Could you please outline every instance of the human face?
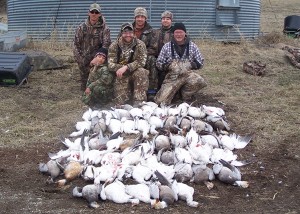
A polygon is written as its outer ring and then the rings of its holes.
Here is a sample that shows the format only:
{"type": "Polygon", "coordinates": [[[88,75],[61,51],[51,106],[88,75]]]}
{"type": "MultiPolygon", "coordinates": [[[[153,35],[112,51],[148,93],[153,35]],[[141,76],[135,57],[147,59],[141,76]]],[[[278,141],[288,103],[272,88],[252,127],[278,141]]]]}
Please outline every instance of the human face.
{"type": "Polygon", "coordinates": [[[106,59],[106,57],[102,55],[98,55],[97,58],[98,65],[104,64],[106,59]]]}
{"type": "Polygon", "coordinates": [[[174,31],[174,37],[175,41],[179,44],[183,44],[185,40],[186,33],[182,30],[178,30],[180,29],[174,31]]]}
{"type": "Polygon", "coordinates": [[[130,30],[125,30],[127,31],[123,31],[122,34],[122,38],[125,43],[131,43],[134,37],[134,32],[130,30]]]}
{"type": "Polygon", "coordinates": [[[93,11],[89,11],[88,16],[89,14],[89,19],[91,24],[93,25],[97,23],[99,18],[101,15],[101,13],[96,10],[91,10],[93,11]]]}
{"type": "Polygon", "coordinates": [[[137,28],[143,28],[145,24],[146,20],[146,17],[141,15],[139,15],[135,17],[135,24],[137,28]]]}
{"type": "Polygon", "coordinates": [[[164,28],[170,28],[172,24],[172,20],[171,19],[167,17],[163,17],[161,20],[161,23],[164,28]]]}

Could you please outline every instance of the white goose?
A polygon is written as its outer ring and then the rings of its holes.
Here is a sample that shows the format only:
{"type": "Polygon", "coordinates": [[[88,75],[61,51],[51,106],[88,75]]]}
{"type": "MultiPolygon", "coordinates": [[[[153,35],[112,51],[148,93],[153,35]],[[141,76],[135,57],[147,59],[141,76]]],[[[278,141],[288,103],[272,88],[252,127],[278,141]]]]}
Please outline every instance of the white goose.
{"type": "Polygon", "coordinates": [[[82,135],[85,130],[90,130],[91,128],[91,121],[80,121],[78,122],[77,122],[75,127],[77,131],[72,132],[70,135],[70,137],[77,137],[82,135]]]}
{"type": "Polygon", "coordinates": [[[181,182],[178,182],[175,180],[172,185],[173,186],[173,190],[178,190],[175,192],[178,196],[178,199],[180,199],[187,202],[187,205],[191,207],[198,207],[199,203],[193,200],[194,190],[194,188],[185,184],[181,182]],[[174,189],[174,185],[176,185],[176,186],[174,189]]]}
{"type": "Polygon", "coordinates": [[[125,185],[125,191],[126,193],[134,198],[136,198],[140,201],[144,202],[145,203],[151,203],[150,193],[150,189],[149,189],[148,185],[144,184],[134,184],[132,185],[125,185]]]}
{"type": "Polygon", "coordinates": [[[253,138],[249,135],[247,135],[243,137],[235,134],[234,132],[233,134],[229,135],[221,135],[219,136],[220,142],[223,147],[228,149],[231,150],[237,149],[241,149],[247,146],[251,140],[253,138]]]}
{"type": "Polygon", "coordinates": [[[127,119],[126,117],[122,117],[121,121],[121,125],[120,132],[122,132],[128,134],[138,134],[139,132],[139,131],[135,129],[135,121],[131,119],[127,119]]]}
{"type": "Polygon", "coordinates": [[[102,201],[103,200],[110,200],[116,203],[131,203],[134,205],[135,205],[139,204],[139,200],[133,197],[126,193],[125,185],[121,182],[117,180],[116,180],[112,183],[107,185],[107,187],[105,183],[102,187],[101,194],[100,193],[102,201]]]}

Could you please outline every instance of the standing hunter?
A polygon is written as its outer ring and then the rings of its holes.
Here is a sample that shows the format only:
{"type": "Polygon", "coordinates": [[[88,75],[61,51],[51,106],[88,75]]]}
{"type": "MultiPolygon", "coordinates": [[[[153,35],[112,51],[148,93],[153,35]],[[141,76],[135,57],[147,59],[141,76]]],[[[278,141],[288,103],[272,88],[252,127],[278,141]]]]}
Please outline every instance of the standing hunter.
{"type": "MultiPolygon", "coordinates": [[[[162,48],[166,43],[171,41],[173,33],[172,30],[172,24],[173,16],[172,12],[168,11],[164,11],[161,15],[161,27],[158,29],[154,31],[155,35],[155,37],[157,40],[157,49],[155,57],[157,58],[162,48]]],[[[157,90],[159,90],[164,79],[165,75],[166,74],[162,71],[158,71],[158,79],[157,90]]]]}
{"type": "Polygon", "coordinates": [[[99,4],[95,3],[90,5],[88,16],[85,22],[80,24],[77,28],[75,32],[74,47],[73,51],[75,59],[78,64],[80,70],[81,84],[81,89],[84,91],[86,88],[87,81],[89,74],[90,68],[90,64],[98,50],[102,47],[108,49],[111,42],[110,34],[110,30],[106,23],[105,19],[101,13],[101,8],[99,4]]]}
{"type": "Polygon", "coordinates": [[[173,36],[172,40],[164,45],[162,49],[156,62],[156,64],[160,71],[166,72],[166,75],[161,87],[154,99],[157,104],[163,103],[169,105],[177,92],[181,94],[183,101],[188,102],[192,102],[194,94],[201,89],[207,86],[205,80],[195,71],[203,67],[204,60],[197,45],[190,40],[186,33],[186,26],[182,23],[175,23],[173,27],[173,36]]]}
{"type": "Polygon", "coordinates": [[[134,29],[134,34],[136,38],[144,42],[146,46],[147,50],[147,59],[145,67],[145,69],[149,70],[149,89],[157,89],[157,83],[158,81],[156,65],[155,66],[156,60],[155,56],[156,54],[156,40],[153,28],[150,25],[147,21],[148,15],[147,11],[145,8],[141,7],[137,7],[134,11],[134,21],[132,25],[133,25],[134,29]]]}
{"type": "Polygon", "coordinates": [[[122,24],[119,38],[110,45],[108,52],[108,67],[110,71],[116,76],[114,87],[114,100],[115,104],[120,105],[127,103],[132,99],[133,103],[131,103],[135,106],[139,105],[142,101],[147,101],[147,91],[149,84],[148,76],[150,72],[144,68],[147,58],[147,52],[145,44],[141,40],[137,39],[134,35],[133,27],[131,23],[122,24]]]}

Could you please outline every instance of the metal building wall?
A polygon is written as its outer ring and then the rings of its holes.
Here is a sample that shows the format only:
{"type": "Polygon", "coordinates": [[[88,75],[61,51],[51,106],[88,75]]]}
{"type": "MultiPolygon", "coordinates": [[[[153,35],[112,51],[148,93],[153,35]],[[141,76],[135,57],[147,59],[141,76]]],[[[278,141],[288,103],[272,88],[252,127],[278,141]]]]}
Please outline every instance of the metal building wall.
{"type": "MultiPolygon", "coordinates": [[[[184,22],[188,30],[189,34],[192,38],[210,38],[222,41],[238,41],[242,38],[253,38],[259,34],[260,22],[260,0],[239,0],[240,6],[237,10],[234,10],[234,16],[238,17],[240,23],[238,24],[220,26],[216,25],[216,16],[221,17],[222,21],[227,22],[234,22],[232,11],[228,10],[223,11],[219,14],[216,8],[219,2],[224,1],[231,3],[238,0],[184,0],[186,1],[178,0],[131,0],[127,1],[111,0],[96,1],[102,6],[102,14],[104,15],[111,30],[112,38],[115,39],[119,31],[119,28],[122,23],[128,21],[133,21],[133,12],[135,8],[139,6],[144,7],[148,10],[148,20],[153,28],[159,28],[160,24],[160,15],[165,10],[171,10],[174,14],[174,21],[179,21],[184,22]]],[[[26,30],[29,37],[35,40],[45,40],[53,37],[62,40],[72,41],[74,35],[74,31],[77,26],[87,18],[88,9],[90,4],[96,2],[92,0],[88,1],[70,0],[7,0],[8,22],[9,31],[20,30],[26,30]]]]}

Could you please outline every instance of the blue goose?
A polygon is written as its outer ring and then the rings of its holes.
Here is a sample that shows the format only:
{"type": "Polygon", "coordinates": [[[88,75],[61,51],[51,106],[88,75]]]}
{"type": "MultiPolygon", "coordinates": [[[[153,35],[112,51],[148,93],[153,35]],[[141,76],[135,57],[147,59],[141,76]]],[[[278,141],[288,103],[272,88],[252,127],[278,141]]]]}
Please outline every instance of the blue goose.
{"type": "Polygon", "coordinates": [[[226,161],[221,159],[219,162],[221,163],[214,164],[213,169],[213,170],[217,177],[220,181],[225,183],[238,186],[243,188],[247,188],[249,185],[250,184],[246,181],[241,181],[241,174],[238,168],[237,168],[226,161]]]}
{"type": "Polygon", "coordinates": [[[73,188],[72,195],[75,197],[81,197],[88,201],[88,206],[91,208],[97,208],[101,205],[98,204],[99,200],[100,192],[101,194],[102,185],[100,184],[90,184],[83,187],[84,188],[77,187],[77,186],[73,188]]]}

